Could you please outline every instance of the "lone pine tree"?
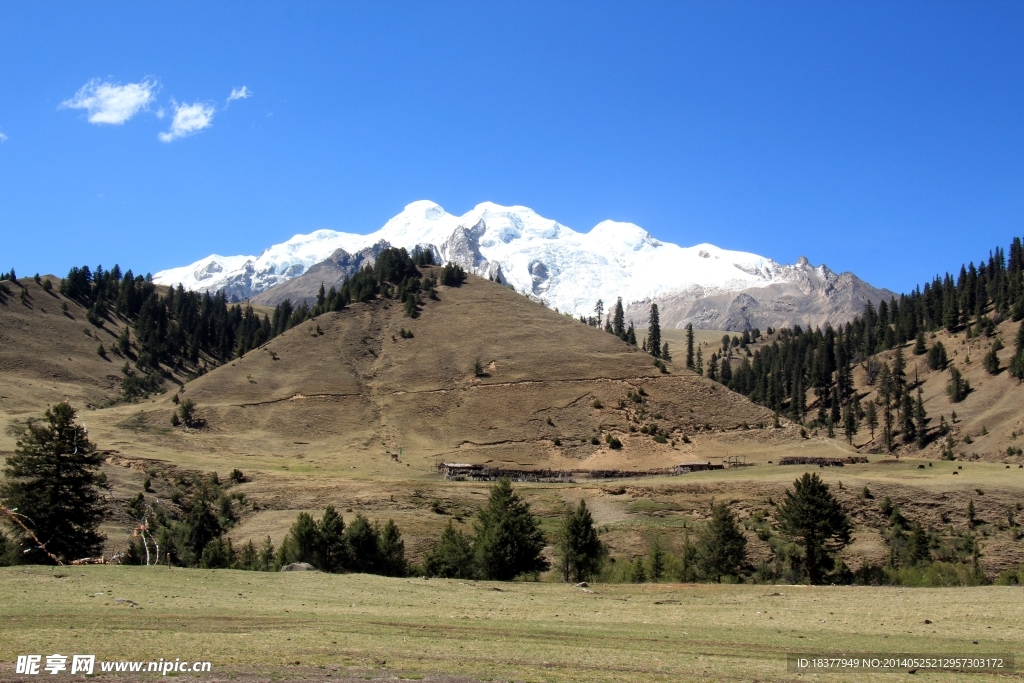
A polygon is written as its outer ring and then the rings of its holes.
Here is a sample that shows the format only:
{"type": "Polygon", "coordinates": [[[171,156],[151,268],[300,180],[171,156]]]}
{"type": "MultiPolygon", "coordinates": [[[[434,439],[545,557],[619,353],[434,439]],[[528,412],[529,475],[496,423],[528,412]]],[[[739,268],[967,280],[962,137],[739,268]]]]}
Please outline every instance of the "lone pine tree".
{"type": "Polygon", "coordinates": [[[851,541],[851,523],[843,507],[830,492],[828,486],[816,474],[806,473],[796,480],[791,491],[787,490],[785,498],[775,516],[782,534],[803,549],[802,564],[811,584],[821,583],[826,572],[834,566],[833,556],[851,541]]]}
{"type": "Polygon", "coordinates": [[[474,553],[478,570],[482,578],[492,580],[511,580],[520,575],[534,573],[548,569],[548,562],[540,555],[546,543],[542,532],[527,503],[516,494],[507,478],[503,478],[492,488],[487,504],[478,512],[475,524],[476,536],[474,546],[474,553]]]}
{"type": "Polygon", "coordinates": [[[563,516],[557,533],[556,544],[557,566],[565,582],[579,582],[587,580],[599,570],[601,562],[606,554],[605,546],[599,539],[591,513],[582,499],[576,509],[568,509],[563,516]]]}
{"type": "Polygon", "coordinates": [[[41,548],[27,534],[16,528],[15,543],[21,547],[23,560],[35,563],[51,563],[47,551],[64,562],[96,556],[101,552],[104,538],[97,530],[104,516],[104,503],[100,491],[107,487],[105,476],[100,471],[101,459],[87,435],[86,429],[75,421],[76,411],[66,401],[48,408],[41,423],[31,423],[16,444],[15,453],[7,459],[4,471],[5,481],[0,488],[0,499],[7,508],[16,509],[21,519],[45,548],[41,548]]]}
{"type": "Polygon", "coordinates": [[[689,369],[695,369],[694,346],[694,332],[692,323],[688,323],[686,327],[686,367],[689,369]]]}
{"type": "Polygon", "coordinates": [[[696,546],[696,562],[698,570],[705,579],[719,583],[724,576],[737,576],[746,559],[746,539],[740,528],[734,515],[725,502],[713,504],[711,518],[701,531],[696,546]]]}
{"type": "Polygon", "coordinates": [[[662,346],[660,331],[660,322],[659,313],[657,305],[652,303],[650,308],[648,333],[647,340],[648,342],[647,347],[650,354],[656,358],[660,358],[661,354],[662,346]]]}

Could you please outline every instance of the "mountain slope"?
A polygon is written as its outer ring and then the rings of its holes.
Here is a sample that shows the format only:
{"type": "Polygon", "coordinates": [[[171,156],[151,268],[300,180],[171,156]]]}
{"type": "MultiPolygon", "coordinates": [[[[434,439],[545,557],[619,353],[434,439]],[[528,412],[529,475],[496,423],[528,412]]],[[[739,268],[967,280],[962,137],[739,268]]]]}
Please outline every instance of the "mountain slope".
{"type": "Polygon", "coordinates": [[[770,327],[823,327],[827,324],[836,325],[850,320],[862,312],[868,301],[874,306],[893,295],[890,291],[875,288],[848,272],[837,275],[825,266],[814,267],[802,256],[790,272],[790,281],[745,289],[739,292],[707,295],[698,290],[670,294],[630,304],[626,310],[626,317],[646,326],[651,303],[658,303],[661,325],[666,328],[684,328],[689,322],[699,329],[740,331],[756,328],[764,330],[770,327]]]}
{"type": "Polygon", "coordinates": [[[653,366],[652,358],[612,336],[547,309],[495,283],[471,277],[462,287],[440,289],[440,301],[427,301],[418,318],[404,317],[402,306],[383,298],[320,316],[281,335],[262,347],[187,384],[182,395],[196,402],[209,427],[197,433],[168,429],[174,405],[169,394],[130,412],[131,427],[154,454],[169,448],[177,458],[192,451],[205,460],[210,452],[247,453],[283,463],[296,456],[332,468],[343,462],[376,470],[390,461],[385,452],[402,449],[412,465],[430,470],[434,458],[532,468],[645,468],[671,466],[682,460],[744,452],[742,446],[729,446],[740,427],[762,424],[766,443],[795,443],[799,438],[793,427],[772,431],[770,412],[710,381],[679,368],[666,375],[653,366]],[[658,443],[638,428],[652,422],[679,443],[658,443]],[[603,439],[608,434],[617,435],[624,447],[611,450],[603,439]],[[637,403],[627,397],[642,387],[647,394],[637,403]],[[478,358],[485,371],[480,377],[472,370],[478,358]],[[401,328],[413,330],[413,338],[401,338],[401,328]],[[681,443],[683,433],[690,434],[693,444],[681,443]]]}
{"type": "MultiPolygon", "coordinates": [[[[259,301],[270,304],[286,299],[310,299],[322,283],[343,276],[337,268],[316,274],[310,272],[316,264],[359,260],[357,255],[379,244],[432,251],[439,261],[456,262],[470,272],[506,283],[548,306],[577,316],[591,314],[598,299],[604,300],[606,311],[619,295],[628,304],[652,299],[677,303],[680,309],[709,298],[748,293],[757,301],[780,299],[779,293],[751,294],[775,285],[787,285],[784,297],[795,299],[788,307],[833,323],[843,322],[844,307],[834,303],[829,276],[848,279],[863,298],[876,304],[891,293],[871,288],[851,274],[836,276],[823,266],[810,269],[805,259],[795,265],[783,265],[755,254],[725,250],[706,243],[686,248],[656,240],[642,228],[630,223],[604,221],[583,234],[520,206],[506,207],[484,202],[460,217],[449,214],[434,202],[420,201],[411,204],[377,231],[366,235],[320,230],[307,235],[298,235],[255,256],[209,257],[186,266],[156,273],[157,283],[211,291],[222,289],[236,301],[269,292],[259,301]],[[812,270],[823,283],[814,296],[802,297],[812,270]],[[268,290],[298,279],[297,283],[271,295],[268,290]]],[[[691,322],[700,327],[744,329],[744,316],[703,316],[698,307],[693,315],[679,315],[668,326],[691,322]]],[[[756,306],[764,319],[771,319],[773,306],[756,306]]]]}

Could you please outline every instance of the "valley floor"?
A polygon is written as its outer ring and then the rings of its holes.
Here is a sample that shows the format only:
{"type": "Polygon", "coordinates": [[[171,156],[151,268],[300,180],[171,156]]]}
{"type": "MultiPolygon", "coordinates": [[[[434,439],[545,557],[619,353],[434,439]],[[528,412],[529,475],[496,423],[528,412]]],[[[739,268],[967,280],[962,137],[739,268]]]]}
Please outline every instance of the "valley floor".
{"type": "MultiPolygon", "coordinates": [[[[198,680],[380,680],[384,679],[578,681],[796,680],[813,677],[787,671],[787,653],[902,653],[966,655],[1024,655],[1024,617],[1021,588],[922,589],[761,585],[595,584],[586,589],[552,583],[504,583],[310,573],[267,573],[112,566],[74,567],[21,567],[0,569],[1,618],[0,681],[37,680],[39,676],[14,676],[14,660],[24,654],[95,654],[98,661],[180,659],[212,661],[212,671],[198,680]]],[[[892,674],[819,675],[814,680],[892,680],[892,674]]],[[[1024,673],[998,675],[974,674],[970,680],[1016,680],[1024,673]]],[[[153,673],[130,678],[101,673],[100,680],[155,680],[153,673]]],[[[917,672],[921,680],[953,680],[957,675],[917,672]]]]}

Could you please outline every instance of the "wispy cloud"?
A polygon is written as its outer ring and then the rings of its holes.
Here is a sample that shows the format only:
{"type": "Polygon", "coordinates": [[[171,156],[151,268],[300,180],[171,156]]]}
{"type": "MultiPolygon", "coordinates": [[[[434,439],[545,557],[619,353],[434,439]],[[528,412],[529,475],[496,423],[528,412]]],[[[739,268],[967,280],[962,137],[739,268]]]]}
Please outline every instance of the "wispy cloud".
{"type": "Polygon", "coordinates": [[[6,142],[8,138],[5,134],[1,133],[0,134],[0,143],[6,142]]]}
{"type": "Polygon", "coordinates": [[[158,139],[164,143],[168,143],[178,139],[192,135],[212,125],[212,121],[215,111],[212,106],[201,103],[175,105],[173,117],[169,131],[158,134],[158,139]]]}
{"type": "Polygon", "coordinates": [[[248,90],[247,86],[243,86],[240,88],[233,88],[227,100],[229,102],[236,100],[248,98],[252,96],[252,92],[248,90]]]}
{"type": "Polygon", "coordinates": [[[155,81],[147,79],[137,83],[117,84],[93,79],[84,85],[74,96],[61,104],[61,108],[84,109],[88,111],[88,122],[96,124],[122,125],[153,102],[158,85],[155,81]]]}

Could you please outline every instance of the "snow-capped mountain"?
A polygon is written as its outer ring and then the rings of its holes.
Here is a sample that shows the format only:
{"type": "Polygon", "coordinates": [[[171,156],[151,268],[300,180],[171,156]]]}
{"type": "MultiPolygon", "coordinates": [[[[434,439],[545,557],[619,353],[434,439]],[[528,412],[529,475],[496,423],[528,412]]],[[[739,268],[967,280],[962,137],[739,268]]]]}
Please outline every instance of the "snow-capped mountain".
{"type": "Polygon", "coordinates": [[[297,277],[328,258],[347,258],[360,252],[372,259],[382,246],[431,249],[440,260],[455,262],[477,275],[494,277],[553,308],[578,315],[591,315],[598,299],[604,300],[606,309],[620,295],[626,303],[684,297],[687,301],[737,293],[778,284],[800,285],[808,280],[808,270],[816,270],[814,279],[825,281],[833,274],[824,266],[813,268],[804,260],[795,265],[784,265],[755,254],[721,249],[708,243],[686,248],[656,240],[647,231],[632,223],[604,221],[583,234],[521,206],[507,207],[485,202],[461,216],[454,216],[432,201],[414,201],[377,231],[366,235],[323,230],[296,236],[255,256],[209,256],[190,265],[158,272],[153,278],[158,284],[183,285],[186,289],[215,291],[223,289],[232,299],[246,299],[297,277]]]}

